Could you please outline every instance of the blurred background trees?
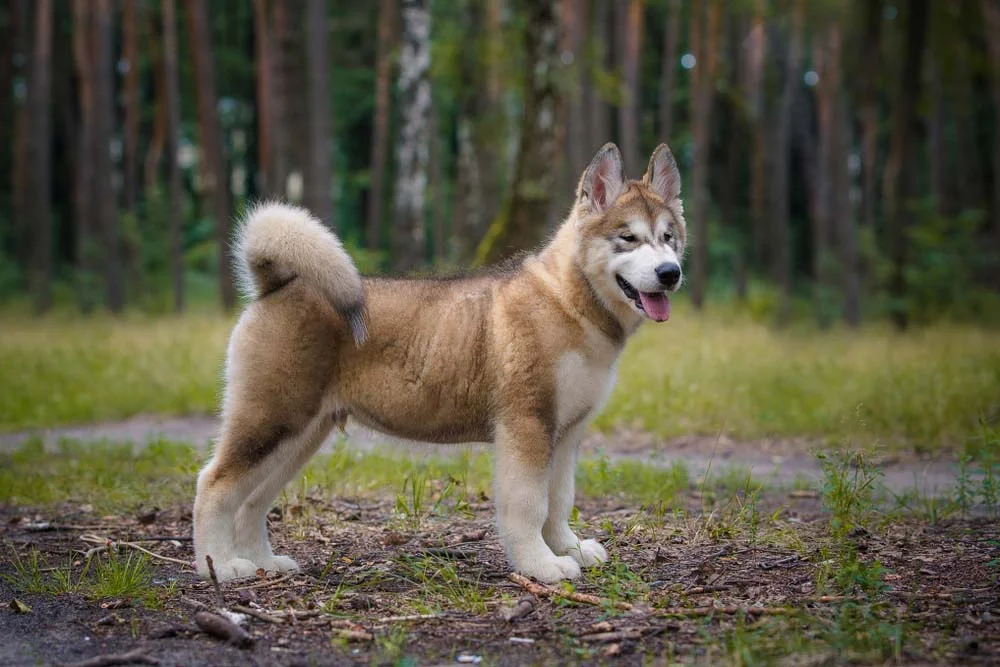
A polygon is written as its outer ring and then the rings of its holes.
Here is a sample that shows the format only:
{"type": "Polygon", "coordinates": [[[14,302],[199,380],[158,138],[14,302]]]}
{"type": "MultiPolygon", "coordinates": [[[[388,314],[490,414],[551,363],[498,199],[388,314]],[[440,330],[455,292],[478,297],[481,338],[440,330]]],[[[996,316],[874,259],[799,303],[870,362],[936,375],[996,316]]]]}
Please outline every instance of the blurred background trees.
{"type": "Polygon", "coordinates": [[[338,0],[11,0],[0,7],[0,297],[43,312],[62,302],[81,308],[171,310],[211,299],[230,309],[235,302],[228,242],[234,217],[256,198],[279,197],[306,205],[340,233],[365,271],[437,272],[501,259],[540,242],[567,213],[578,177],[597,148],[609,139],[620,144],[631,177],[640,177],[649,153],[662,140],[670,144],[682,169],[690,232],[689,291],[696,306],[737,298],[765,319],[814,318],[822,324],[888,316],[898,327],[939,317],[997,320],[1000,308],[1000,0],[544,0],[383,0],[367,3],[338,0]]]}

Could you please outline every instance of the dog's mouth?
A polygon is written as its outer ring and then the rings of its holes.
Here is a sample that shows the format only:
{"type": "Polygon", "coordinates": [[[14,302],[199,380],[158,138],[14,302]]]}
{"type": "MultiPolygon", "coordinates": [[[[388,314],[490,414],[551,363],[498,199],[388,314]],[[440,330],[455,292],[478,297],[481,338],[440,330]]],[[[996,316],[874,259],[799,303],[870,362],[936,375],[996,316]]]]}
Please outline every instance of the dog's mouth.
{"type": "Polygon", "coordinates": [[[654,321],[661,322],[668,320],[670,315],[670,303],[669,298],[665,292],[641,292],[619,275],[615,275],[617,283],[626,297],[633,302],[636,307],[648,317],[654,321]]]}

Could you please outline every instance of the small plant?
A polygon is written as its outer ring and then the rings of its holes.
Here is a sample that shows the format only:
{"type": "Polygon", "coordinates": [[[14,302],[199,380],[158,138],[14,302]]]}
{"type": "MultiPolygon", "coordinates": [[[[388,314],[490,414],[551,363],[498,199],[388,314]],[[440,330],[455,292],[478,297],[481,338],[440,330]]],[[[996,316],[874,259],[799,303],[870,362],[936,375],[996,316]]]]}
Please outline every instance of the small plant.
{"type": "Polygon", "coordinates": [[[974,492],[972,486],[972,479],[970,471],[970,465],[974,459],[969,453],[963,453],[959,460],[959,469],[956,481],[955,500],[957,506],[960,512],[963,517],[967,516],[974,502],[974,492]]]}
{"type": "Polygon", "coordinates": [[[0,575],[6,581],[18,592],[37,594],[52,593],[52,582],[45,574],[40,554],[37,549],[32,549],[23,557],[11,546],[13,573],[0,575]]]}
{"type": "Polygon", "coordinates": [[[148,557],[144,554],[129,553],[123,557],[114,550],[109,550],[106,559],[99,556],[92,556],[94,581],[88,583],[88,594],[96,598],[140,598],[148,594],[152,584],[152,573],[148,557]]]}
{"type": "Polygon", "coordinates": [[[823,472],[822,495],[825,507],[832,513],[830,524],[832,535],[835,541],[843,541],[855,527],[865,527],[875,510],[875,494],[883,474],[871,461],[868,454],[861,452],[850,453],[839,451],[830,453],[821,453],[817,455],[823,472]]]}

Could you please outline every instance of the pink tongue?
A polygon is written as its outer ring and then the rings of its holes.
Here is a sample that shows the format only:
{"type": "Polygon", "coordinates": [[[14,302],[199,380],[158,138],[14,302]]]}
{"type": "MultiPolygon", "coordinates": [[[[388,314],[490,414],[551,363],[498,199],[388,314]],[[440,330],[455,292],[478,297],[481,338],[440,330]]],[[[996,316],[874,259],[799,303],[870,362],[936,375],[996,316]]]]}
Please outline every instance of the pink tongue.
{"type": "Polygon", "coordinates": [[[668,320],[670,313],[670,304],[668,296],[664,293],[649,293],[639,292],[640,300],[644,310],[649,317],[654,320],[660,322],[668,320]]]}

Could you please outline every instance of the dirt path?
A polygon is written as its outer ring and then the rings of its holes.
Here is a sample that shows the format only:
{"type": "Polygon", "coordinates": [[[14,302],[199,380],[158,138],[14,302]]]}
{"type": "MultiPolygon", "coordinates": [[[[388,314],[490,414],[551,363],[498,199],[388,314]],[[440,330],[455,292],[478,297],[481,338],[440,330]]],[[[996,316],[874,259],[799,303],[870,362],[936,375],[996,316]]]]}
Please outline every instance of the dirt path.
{"type": "MultiPolygon", "coordinates": [[[[634,460],[665,467],[681,460],[695,479],[706,474],[723,474],[732,469],[749,472],[756,478],[780,487],[790,487],[798,482],[817,480],[821,473],[814,451],[816,444],[804,439],[785,439],[738,441],[726,437],[690,436],[665,440],[644,432],[622,430],[609,434],[590,432],[584,440],[584,455],[596,456],[603,453],[612,461],[634,460]]],[[[179,417],[139,416],[128,420],[0,434],[0,452],[12,451],[31,438],[40,437],[47,448],[55,449],[63,438],[84,441],[130,441],[140,446],[159,438],[189,442],[208,449],[220,426],[215,416],[196,415],[179,417]]],[[[954,461],[946,457],[924,460],[907,454],[893,454],[880,460],[886,487],[897,493],[915,488],[922,493],[941,493],[954,486],[957,471],[954,461]]],[[[376,448],[398,449],[417,457],[448,456],[466,448],[479,449],[484,445],[434,446],[393,439],[352,424],[348,426],[347,445],[360,451],[370,451],[376,448]]],[[[337,432],[322,447],[328,451],[341,437],[337,432]]]]}

